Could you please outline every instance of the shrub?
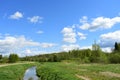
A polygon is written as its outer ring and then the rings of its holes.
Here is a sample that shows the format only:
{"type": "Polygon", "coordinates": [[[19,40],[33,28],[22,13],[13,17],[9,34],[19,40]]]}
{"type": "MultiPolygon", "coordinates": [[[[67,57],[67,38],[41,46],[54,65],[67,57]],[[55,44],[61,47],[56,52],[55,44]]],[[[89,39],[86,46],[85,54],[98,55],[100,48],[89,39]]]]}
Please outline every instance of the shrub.
{"type": "Polygon", "coordinates": [[[109,58],[109,61],[112,63],[120,63],[120,54],[114,53],[116,54],[111,54],[109,58]]]}
{"type": "Polygon", "coordinates": [[[0,60],[0,63],[7,63],[8,62],[8,58],[9,57],[5,56],[1,58],[3,59],[0,60]]]}

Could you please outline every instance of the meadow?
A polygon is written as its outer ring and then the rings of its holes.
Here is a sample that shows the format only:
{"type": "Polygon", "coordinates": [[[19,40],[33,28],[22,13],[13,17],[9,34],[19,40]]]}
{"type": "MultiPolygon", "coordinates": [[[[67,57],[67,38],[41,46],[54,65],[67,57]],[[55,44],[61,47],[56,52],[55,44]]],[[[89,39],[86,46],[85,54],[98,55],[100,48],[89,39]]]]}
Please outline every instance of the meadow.
{"type": "Polygon", "coordinates": [[[50,63],[52,62],[47,62],[45,63],[44,63],[40,66],[37,67],[37,70],[38,76],[41,76],[41,80],[120,80],[120,64],[81,64],[74,62],[56,62],[50,63]]]}
{"type": "Polygon", "coordinates": [[[36,66],[37,68],[37,76],[41,77],[40,78],[40,80],[120,80],[120,64],[106,64],[96,63],[82,64],[78,62],[64,61],[60,62],[48,62],[32,63],[26,63],[22,64],[16,63],[10,64],[6,66],[1,66],[0,69],[0,80],[22,80],[25,72],[27,69],[33,66],[36,66]]]}
{"type": "Polygon", "coordinates": [[[26,69],[29,69],[27,68],[31,67],[35,65],[35,63],[31,63],[27,62],[29,63],[26,62],[24,63],[19,63],[5,64],[1,64],[0,67],[0,80],[22,80],[26,69]]]}

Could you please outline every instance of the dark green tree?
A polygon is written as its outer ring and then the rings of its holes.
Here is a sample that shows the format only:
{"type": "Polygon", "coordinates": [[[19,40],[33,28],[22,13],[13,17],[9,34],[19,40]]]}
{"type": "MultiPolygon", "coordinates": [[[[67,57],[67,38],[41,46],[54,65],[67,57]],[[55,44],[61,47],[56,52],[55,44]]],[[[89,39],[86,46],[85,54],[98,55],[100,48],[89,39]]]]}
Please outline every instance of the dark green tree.
{"type": "Polygon", "coordinates": [[[9,58],[9,62],[12,63],[16,62],[20,59],[19,58],[17,54],[10,54],[9,58]]]}
{"type": "Polygon", "coordinates": [[[2,55],[0,55],[0,61],[2,59],[2,55]]]}
{"type": "Polygon", "coordinates": [[[115,46],[114,51],[116,52],[120,51],[120,43],[115,42],[114,48],[115,46]]]}
{"type": "Polygon", "coordinates": [[[119,50],[119,46],[117,42],[116,41],[114,47],[116,48],[113,50],[118,51],[119,50]]]}

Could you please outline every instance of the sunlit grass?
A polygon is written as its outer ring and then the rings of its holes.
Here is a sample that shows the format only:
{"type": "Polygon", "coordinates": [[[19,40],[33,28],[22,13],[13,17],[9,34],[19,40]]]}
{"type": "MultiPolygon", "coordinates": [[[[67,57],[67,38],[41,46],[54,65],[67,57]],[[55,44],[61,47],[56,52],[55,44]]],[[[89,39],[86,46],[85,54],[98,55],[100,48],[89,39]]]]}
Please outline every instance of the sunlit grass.
{"type": "Polygon", "coordinates": [[[83,80],[83,77],[86,78],[90,79],[91,80],[120,80],[120,77],[118,77],[120,74],[120,64],[80,64],[72,62],[73,63],[69,62],[69,63],[62,62],[58,63],[60,62],[57,62],[53,63],[45,63],[38,67],[37,70],[38,75],[41,76],[42,80],[52,80],[50,79],[55,80],[83,80]],[[100,73],[103,72],[110,72],[114,74],[118,74],[117,78],[116,76],[104,75],[100,73]],[[81,78],[75,75],[83,76],[82,77],[82,78],[81,78]]]}
{"type": "Polygon", "coordinates": [[[0,80],[22,80],[24,75],[25,70],[30,67],[36,64],[34,63],[27,64],[29,63],[25,64],[21,64],[11,65],[8,66],[0,67],[0,80]]]}

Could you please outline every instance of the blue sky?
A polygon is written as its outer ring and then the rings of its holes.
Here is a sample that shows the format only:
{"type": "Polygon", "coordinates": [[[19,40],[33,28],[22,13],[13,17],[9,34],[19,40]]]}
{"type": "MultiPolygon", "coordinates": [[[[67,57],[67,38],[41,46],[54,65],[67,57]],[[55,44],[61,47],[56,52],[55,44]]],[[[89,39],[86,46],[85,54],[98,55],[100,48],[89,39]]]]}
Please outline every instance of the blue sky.
{"type": "Polygon", "coordinates": [[[83,49],[90,48],[91,50],[91,46],[94,42],[94,39],[100,45],[103,51],[108,51],[109,53],[112,47],[113,49],[114,42],[120,42],[120,12],[120,4],[119,6],[120,1],[118,0],[114,1],[114,0],[66,0],[23,0],[25,1],[17,0],[12,1],[4,0],[0,2],[0,54],[7,55],[11,53],[16,53],[20,55],[20,56],[33,55],[47,53],[63,51],[66,51],[74,49],[83,49]]]}

